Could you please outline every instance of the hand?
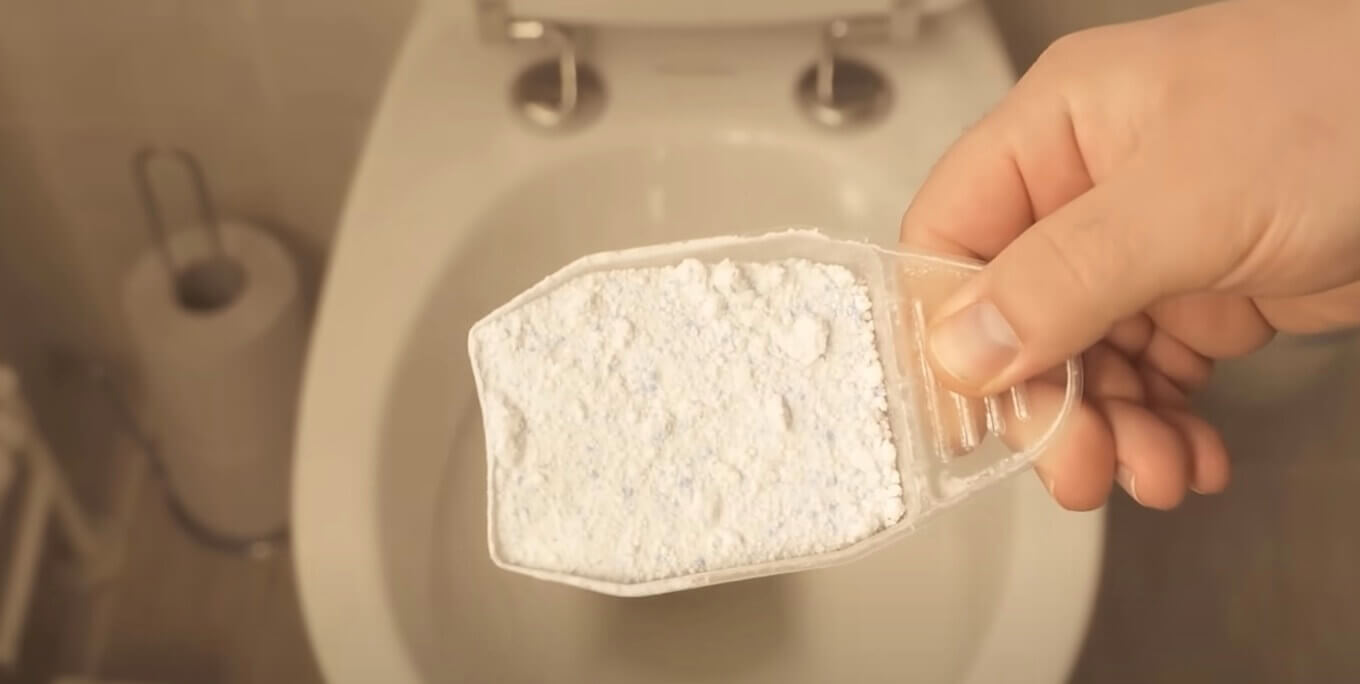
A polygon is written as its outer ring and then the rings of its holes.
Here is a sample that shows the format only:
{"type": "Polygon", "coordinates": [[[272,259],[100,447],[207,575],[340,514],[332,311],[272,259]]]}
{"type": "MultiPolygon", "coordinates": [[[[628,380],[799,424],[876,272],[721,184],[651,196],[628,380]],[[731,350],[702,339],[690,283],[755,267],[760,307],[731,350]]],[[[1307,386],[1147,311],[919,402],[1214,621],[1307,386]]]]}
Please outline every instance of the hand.
{"type": "Polygon", "coordinates": [[[971,395],[995,393],[1084,351],[1087,397],[1064,434],[1035,467],[1058,502],[1074,510],[1101,506],[1116,479],[1140,504],[1156,508],[1174,508],[1189,489],[1203,493],[1220,492],[1229,480],[1228,456],[1216,430],[1189,410],[1188,394],[1208,381],[1214,360],[1245,354],[1265,344],[1276,331],[1307,333],[1360,324],[1360,76],[1360,2],[1353,0],[1237,0],[1150,20],[1075,33],[1054,43],[993,112],[960,139],[939,162],[902,219],[904,243],[991,260],[985,269],[945,303],[931,322],[929,345],[937,371],[952,388],[971,395]]]}

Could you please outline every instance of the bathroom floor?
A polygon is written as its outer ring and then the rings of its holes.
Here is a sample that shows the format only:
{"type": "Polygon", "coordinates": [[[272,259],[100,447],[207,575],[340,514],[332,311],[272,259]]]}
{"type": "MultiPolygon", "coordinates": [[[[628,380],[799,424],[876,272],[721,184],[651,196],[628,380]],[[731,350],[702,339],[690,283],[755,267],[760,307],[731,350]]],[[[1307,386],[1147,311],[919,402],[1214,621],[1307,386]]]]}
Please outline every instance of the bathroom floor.
{"type": "Polygon", "coordinates": [[[1248,409],[1230,399],[1253,390],[1222,381],[1202,404],[1206,413],[1222,427],[1234,464],[1233,481],[1225,494],[1192,498],[1170,514],[1143,510],[1121,495],[1108,508],[1109,531],[1101,593],[1083,656],[1073,681],[1112,684],[1145,682],[1360,682],[1360,591],[1356,590],[1360,566],[1360,422],[1360,339],[1351,336],[1348,352],[1335,366],[1300,374],[1318,379],[1295,399],[1248,409]]]}
{"type": "MultiPolygon", "coordinates": [[[[1305,391],[1312,400],[1251,409],[1209,400],[1204,409],[1224,427],[1235,458],[1234,481],[1225,495],[1192,498],[1169,514],[1143,510],[1118,493],[1103,514],[1110,520],[1103,581],[1087,644],[1073,676],[1073,682],[1315,682],[1360,680],[1360,593],[1354,590],[1360,559],[1360,537],[1353,524],[1360,514],[1360,434],[1353,417],[1360,414],[1360,350],[1305,391]]],[[[24,669],[12,682],[47,682],[51,672],[92,669],[102,676],[168,684],[306,684],[322,681],[302,628],[290,560],[286,553],[261,561],[227,556],[196,544],[174,523],[156,486],[149,486],[138,501],[126,574],[92,600],[70,598],[71,579],[59,556],[50,558],[37,601],[24,669]]],[[[1227,386],[1220,396],[1246,391],[1227,386]]]]}
{"type": "Polygon", "coordinates": [[[126,525],[123,569],[112,580],[86,591],[74,563],[50,530],[17,672],[0,672],[0,683],[46,684],[60,674],[153,684],[306,684],[322,682],[302,626],[288,549],[260,560],[221,553],[192,540],[171,513],[158,477],[146,471],[142,453],[119,420],[107,395],[90,382],[91,373],[71,357],[55,353],[45,362],[32,362],[29,392],[58,461],[62,462],[80,501],[102,529],[126,525]]]}
{"type": "MultiPolygon", "coordinates": [[[[197,544],[184,533],[170,513],[159,490],[151,487],[142,498],[128,545],[128,566],[117,581],[89,600],[72,600],[66,605],[37,610],[24,670],[14,682],[45,682],[52,673],[90,671],[108,679],[167,684],[308,684],[322,681],[305,636],[298,605],[291,561],[286,551],[262,560],[230,556],[197,544]],[[55,641],[43,639],[43,622],[54,622],[54,611],[67,619],[55,641]]],[[[61,568],[60,561],[48,560],[49,567],[61,568]]]]}
{"type": "Polygon", "coordinates": [[[157,494],[145,497],[136,533],[130,543],[131,564],[112,610],[102,667],[103,676],[173,683],[229,684],[320,683],[321,678],[307,644],[299,612],[291,560],[286,552],[261,560],[228,556],[200,546],[185,536],[157,494]]]}
{"type": "Polygon", "coordinates": [[[1238,465],[1230,492],[1218,498],[1192,501],[1172,514],[1147,513],[1122,496],[1110,507],[1104,583],[1087,644],[1072,681],[1111,684],[1154,682],[1347,682],[1360,680],[1360,594],[1355,589],[1360,559],[1360,539],[1354,523],[1360,516],[1360,459],[1352,458],[1283,457],[1238,465]]]}

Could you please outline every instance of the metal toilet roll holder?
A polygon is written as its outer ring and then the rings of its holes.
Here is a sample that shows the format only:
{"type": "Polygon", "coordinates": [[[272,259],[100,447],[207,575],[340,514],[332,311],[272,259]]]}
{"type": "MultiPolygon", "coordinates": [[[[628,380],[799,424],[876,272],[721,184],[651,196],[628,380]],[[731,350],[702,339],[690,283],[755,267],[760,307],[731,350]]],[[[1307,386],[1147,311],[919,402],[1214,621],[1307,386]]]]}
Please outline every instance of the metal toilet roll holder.
{"type": "Polygon", "coordinates": [[[190,311],[209,313],[231,304],[245,287],[245,272],[239,263],[226,252],[219,219],[200,165],[194,156],[181,148],[145,146],[136,151],[132,163],[133,176],[146,217],[148,232],[160,253],[173,283],[179,303],[190,311]],[[211,252],[206,256],[179,264],[171,246],[162,211],[151,181],[150,165],[160,156],[179,162],[191,183],[198,209],[200,226],[207,236],[211,252]]]}
{"type": "MultiPolygon", "coordinates": [[[[163,260],[178,301],[187,311],[209,315],[229,305],[243,292],[246,285],[246,273],[240,263],[227,252],[222,236],[221,223],[198,160],[190,152],[178,147],[160,147],[148,145],[138,149],[131,161],[133,180],[146,216],[148,232],[163,260]],[[195,198],[200,226],[208,239],[209,255],[180,261],[174,252],[159,201],[151,180],[150,167],[159,157],[178,162],[189,180],[195,198]]],[[[287,523],[278,531],[254,538],[240,538],[223,535],[204,526],[194,519],[168,482],[164,460],[157,443],[132,421],[123,421],[153,463],[155,472],[161,476],[170,511],[181,527],[196,542],[221,552],[255,558],[268,558],[288,542],[287,523]]]]}

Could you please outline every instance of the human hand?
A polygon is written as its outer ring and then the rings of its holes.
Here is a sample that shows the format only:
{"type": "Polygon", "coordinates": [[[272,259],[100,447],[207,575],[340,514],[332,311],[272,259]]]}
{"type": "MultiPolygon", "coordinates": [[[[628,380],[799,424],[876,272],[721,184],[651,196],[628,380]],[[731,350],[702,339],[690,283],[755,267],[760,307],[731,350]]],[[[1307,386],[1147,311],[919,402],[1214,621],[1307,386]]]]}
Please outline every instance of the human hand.
{"type": "Polygon", "coordinates": [[[947,300],[932,319],[929,346],[941,381],[968,395],[992,394],[1084,352],[1087,396],[1064,434],[1035,467],[1058,503],[1075,510],[1098,507],[1117,480],[1141,505],[1174,508],[1189,489],[1203,493],[1219,492],[1228,484],[1229,460],[1217,430],[1189,409],[1188,394],[1208,381],[1214,360],[1241,355],[1263,346],[1277,330],[1305,334],[1360,324],[1360,83],[1352,70],[1360,61],[1360,2],[1353,0],[1236,0],[1150,20],[1077,32],[1054,43],[991,114],[964,135],[939,162],[902,219],[903,243],[991,260],[980,274],[947,300]]]}

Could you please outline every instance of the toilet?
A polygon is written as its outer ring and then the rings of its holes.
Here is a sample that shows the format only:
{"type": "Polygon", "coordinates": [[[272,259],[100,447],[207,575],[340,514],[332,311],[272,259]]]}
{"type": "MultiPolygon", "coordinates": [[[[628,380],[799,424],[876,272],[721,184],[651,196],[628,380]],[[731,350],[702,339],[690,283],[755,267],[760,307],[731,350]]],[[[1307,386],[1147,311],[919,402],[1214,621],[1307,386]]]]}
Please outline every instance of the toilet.
{"type": "Polygon", "coordinates": [[[887,549],[847,565],[643,598],[617,598],[499,570],[488,557],[482,426],[466,351],[467,328],[487,312],[561,266],[587,253],[687,238],[815,224],[831,235],[891,244],[909,199],[947,145],[998,101],[1015,77],[985,6],[964,0],[445,0],[421,6],[395,64],[347,200],[307,361],[297,440],[292,527],[296,569],[306,627],[324,675],[331,684],[467,682],[1064,682],[1081,646],[1099,578],[1103,516],[1061,511],[1030,474],[1012,478],[887,549]]]}

